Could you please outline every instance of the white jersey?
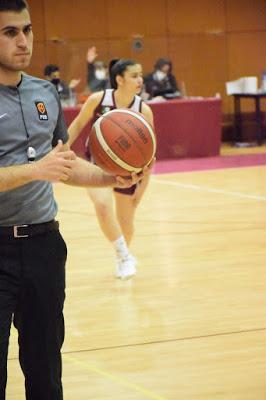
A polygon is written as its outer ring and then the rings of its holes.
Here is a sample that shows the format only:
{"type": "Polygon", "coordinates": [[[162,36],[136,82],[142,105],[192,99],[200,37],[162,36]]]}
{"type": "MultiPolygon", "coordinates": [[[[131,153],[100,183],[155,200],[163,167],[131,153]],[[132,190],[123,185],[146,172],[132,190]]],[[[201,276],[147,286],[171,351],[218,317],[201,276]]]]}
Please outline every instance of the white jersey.
{"type": "MultiPolygon", "coordinates": [[[[93,123],[101,116],[107,112],[112,110],[117,109],[117,107],[115,101],[114,93],[114,89],[106,89],[103,94],[103,96],[100,102],[96,108],[92,119],[93,123]]],[[[142,106],[142,100],[140,96],[136,95],[135,95],[132,101],[132,103],[126,108],[131,110],[133,111],[140,112],[141,112],[142,106]]]]}

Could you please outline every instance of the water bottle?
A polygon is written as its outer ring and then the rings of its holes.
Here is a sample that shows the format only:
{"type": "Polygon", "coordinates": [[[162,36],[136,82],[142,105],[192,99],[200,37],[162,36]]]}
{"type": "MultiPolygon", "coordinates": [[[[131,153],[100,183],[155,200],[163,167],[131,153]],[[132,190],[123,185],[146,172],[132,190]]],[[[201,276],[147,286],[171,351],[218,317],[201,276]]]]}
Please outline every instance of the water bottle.
{"type": "Polygon", "coordinates": [[[266,93],[266,72],[265,70],[262,74],[262,80],[261,89],[263,93],[266,93]]]}
{"type": "Polygon", "coordinates": [[[75,107],[77,104],[77,99],[75,91],[71,88],[70,89],[69,103],[69,107],[75,107]]]}

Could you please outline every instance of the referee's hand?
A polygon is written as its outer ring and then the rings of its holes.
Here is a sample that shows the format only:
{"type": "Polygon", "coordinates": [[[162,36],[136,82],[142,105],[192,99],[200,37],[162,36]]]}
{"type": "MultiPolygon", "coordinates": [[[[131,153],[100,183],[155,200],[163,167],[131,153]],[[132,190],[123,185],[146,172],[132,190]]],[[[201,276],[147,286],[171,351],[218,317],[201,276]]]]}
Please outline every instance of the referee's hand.
{"type": "Polygon", "coordinates": [[[120,188],[128,188],[134,185],[140,181],[143,180],[149,176],[151,172],[155,162],[155,157],[150,163],[147,167],[146,165],[141,172],[137,174],[138,173],[131,173],[130,177],[126,177],[116,176],[116,180],[115,187],[120,188]]]}
{"type": "Polygon", "coordinates": [[[57,146],[50,152],[40,160],[31,165],[34,167],[35,180],[45,180],[53,182],[66,181],[71,177],[72,171],[75,165],[76,156],[74,152],[70,150],[63,151],[63,144],[62,140],[59,140],[57,146]]]}

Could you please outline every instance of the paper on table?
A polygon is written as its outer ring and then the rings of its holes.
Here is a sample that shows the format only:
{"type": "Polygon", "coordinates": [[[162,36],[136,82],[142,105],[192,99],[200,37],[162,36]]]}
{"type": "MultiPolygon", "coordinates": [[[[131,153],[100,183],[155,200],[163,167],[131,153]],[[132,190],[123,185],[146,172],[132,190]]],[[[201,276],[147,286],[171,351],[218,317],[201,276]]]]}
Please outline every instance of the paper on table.
{"type": "Polygon", "coordinates": [[[258,84],[258,80],[257,77],[244,77],[234,81],[226,82],[226,91],[228,95],[230,95],[240,93],[257,93],[258,84]]]}

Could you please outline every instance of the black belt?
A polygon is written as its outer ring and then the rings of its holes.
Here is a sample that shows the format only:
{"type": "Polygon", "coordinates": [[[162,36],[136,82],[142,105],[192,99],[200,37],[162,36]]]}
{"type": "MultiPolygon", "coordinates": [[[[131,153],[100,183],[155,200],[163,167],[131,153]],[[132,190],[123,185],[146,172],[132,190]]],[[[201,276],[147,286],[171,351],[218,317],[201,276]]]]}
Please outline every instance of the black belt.
{"type": "Polygon", "coordinates": [[[26,238],[41,234],[48,232],[57,230],[59,229],[59,225],[58,221],[53,220],[45,223],[24,225],[6,226],[0,226],[0,241],[1,239],[2,238],[26,238]]]}

